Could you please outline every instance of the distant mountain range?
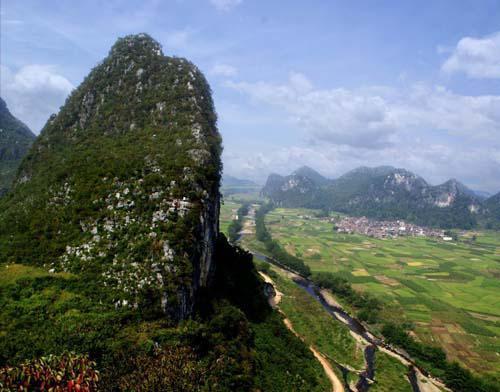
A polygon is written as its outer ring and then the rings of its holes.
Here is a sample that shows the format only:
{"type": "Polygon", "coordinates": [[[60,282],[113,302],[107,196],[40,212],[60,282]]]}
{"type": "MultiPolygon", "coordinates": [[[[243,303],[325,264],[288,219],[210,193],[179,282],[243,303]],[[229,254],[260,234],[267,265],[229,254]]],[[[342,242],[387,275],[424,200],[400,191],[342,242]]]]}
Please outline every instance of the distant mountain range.
{"type": "Polygon", "coordinates": [[[35,136],[27,126],[11,114],[4,100],[0,97],[0,196],[4,194],[11,186],[18,167],[22,159],[35,139],[35,136]]]}
{"type": "Polygon", "coordinates": [[[224,175],[222,181],[222,185],[228,187],[232,187],[236,186],[241,187],[255,187],[259,185],[250,180],[237,178],[229,175],[224,175]]]}
{"type": "Polygon", "coordinates": [[[259,193],[260,190],[262,186],[250,180],[237,178],[229,175],[224,175],[222,179],[221,192],[227,196],[232,194],[241,193],[259,193]]]}
{"type": "Polygon", "coordinates": [[[444,227],[471,228],[481,224],[496,228],[500,219],[500,194],[488,198],[476,193],[454,179],[449,180],[442,184],[434,186],[429,184],[421,177],[407,170],[386,166],[372,168],[360,167],[351,171],[336,179],[328,179],[309,167],[303,166],[286,177],[271,173],[261,193],[279,206],[315,208],[366,216],[378,219],[403,219],[423,225],[444,227]]]}

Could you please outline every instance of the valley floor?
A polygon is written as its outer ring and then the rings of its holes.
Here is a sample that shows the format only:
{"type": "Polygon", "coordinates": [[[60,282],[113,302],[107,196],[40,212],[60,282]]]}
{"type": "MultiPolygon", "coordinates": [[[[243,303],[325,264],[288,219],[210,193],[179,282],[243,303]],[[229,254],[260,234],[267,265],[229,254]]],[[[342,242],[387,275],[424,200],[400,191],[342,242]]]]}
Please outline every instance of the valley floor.
{"type": "MultiPolygon", "coordinates": [[[[437,344],[445,350],[449,359],[456,360],[478,373],[496,377],[500,374],[500,364],[498,336],[500,336],[500,304],[498,297],[500,269],[500,234],[491,232],[463,233],[458,242],[445,243],[439,240],[409,237],[383,240],[357,235],[338,234],[333,231],[333,225],[325,219],[314,217],[316,211],[297,209],[275,209],[266,215],[266,226],[276,240],[290,253],[303,259],[313,272],[324,271],[340,274],[353,284],[354,288],[361,291],[366,290],[383,300],[385,305],[381,318],[390,321],[406,321],[414,326],[413,336],[426,343],[437,344]]],[[[339,358],[354,368],[359,367],[362,357],[356,357],[356,350],[349,346],[350,336],[331,336],[336,329],[330,326],[326,331],[317,330],[319,322],[305,323],[304,319],[320,317],[321,309],[315,310],[313,304],[299,305],[300,289],[278,278],[278,288],[285,293],[280,307],[293,322],[294,328],[300,333],[306,331],[311,338],[320,339],[311,343],[305,335],[306,343],[315,345],[328,359],[328,345],[333,345],[332,341],[341,342],[345,347],[329,347],[335,359],[339,358]],[[293,313],[299,320],[293,321],[293,313]]],[[[245,233],[241,241],[243,247],[265,254],[265,249],[252,233],[253,224],[251,216],[245,223],[245,233]]],[[[404,368],[396,371],[390,357],[379,356],[379,361],[384,362],[383,369],[395,373],[386,377],[404,374],[404,368]]],[[[380,382],[373,386],[372,390],[386,390],[380,382]]]]}
{"type": "Polygon", "coordinates": [[[303,259],[313,272],[325,271],[338,273],[352,283],[355,289],[369,292],[382,299],[387,305],[381,316],[384,320],[401,321],[401,317],[415,326],[414,331],[416,337],[424,342],[438,344],[444,349],[451,360],[457,360],[476,372],[500,374],[500,364],[498,336],[500,336],[500,302],[497,297],[500,287],[500,234],[492,232],[467,233],[451,243],[434,239],[410,237],[382,240],[359,235],[340,234],[333,231],[333,225],[324,219],[313,217],[314,212],[297,209],[275,209],[266,216],[266,226],[274,238],[290,253],[303,259]]]}

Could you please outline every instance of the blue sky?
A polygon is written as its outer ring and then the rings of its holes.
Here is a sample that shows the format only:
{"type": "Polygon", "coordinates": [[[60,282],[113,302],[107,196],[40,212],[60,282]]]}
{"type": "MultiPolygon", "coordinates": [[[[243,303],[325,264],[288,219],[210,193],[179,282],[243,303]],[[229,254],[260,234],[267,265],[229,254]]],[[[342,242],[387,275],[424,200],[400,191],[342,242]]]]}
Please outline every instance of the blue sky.
{"type": "Polygon", "coordinates": [[[117,37],[146,31],[161,43],[165,54],[186,57],[199,66],[211,84],[219,117],[219,129],[223,136],[225,172],[241,177],[263,181],[269,172],[287,173],[306,163],[328,176],[335,177],[356,166],[388,164],[413,170],[434,184],[455,177],[473,188],[496,192],[500,191],[500,0],[343,1],[159,0],[58,1],[3,0],[1,4],[1,77],[0,92],[13,113],[38,133],[51,113],[56,112],[68,94],[107,53],[117,37]]]}

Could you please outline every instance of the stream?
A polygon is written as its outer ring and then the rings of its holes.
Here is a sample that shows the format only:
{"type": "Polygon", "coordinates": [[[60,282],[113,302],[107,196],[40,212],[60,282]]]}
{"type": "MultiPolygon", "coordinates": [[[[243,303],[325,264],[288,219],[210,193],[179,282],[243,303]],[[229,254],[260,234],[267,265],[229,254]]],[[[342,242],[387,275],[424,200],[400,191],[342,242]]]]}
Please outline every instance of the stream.
{"type": "MultiPolygon", "coordinates": [[[[374,367],[376,347],[381,343],[379,339],[373,337],[364,327],[359,321],[353,318],[342,309],[334,307],[327,303],[323,297],[319,294],[319,290],[316,286],[306,279],[303,278],[291,279],[307,292],[311,296],[320,303],[327,312],[339,321],[345,324],[351,331],[360,336],[370,344],[365,346],[363,351],[365,363],[365,369],[358,374],[359,379],[355,386],[357,392],[365,392],[369,390],[370,384],[374,381],[375,373],[375,367],[374,367]]],[[[339,366],[344,376],[344,381],[349,390],[352,389],[348,386],[347,377],[350,370],[340,364],[339,366]]]]}
{"type": "Polygon", "coordinates": [[[300,276],[295,272],[278,261],[257,252],[250,251],[255,258],[271,263],[296,275],[292,280],[296,284],[307,292],[312,297],[321,304],[324,309],[331,315],[339,321],[346,325],[353,333],[363,338],[367,343],[364,349],[365,369],[358,373],[358,379],[354,391],[348,381],[348,375],[354,371],[336,362],[336,364],[342,373],[346,390],[352,392],[367,392],[375,379],[375,355],[378,348],[389,352],[402,363],[408,367],[407,379],[411,385],[413,392],[424,392],[418,380],[417,372],[427,376],[427,374],[423,369],[419,369],[413,361],[408,355],[384,343],[381,339],[370,333],[360,321],[353,317],[342,308],[329,304],[321,294],[318,286],[306,278],[300,276]]]}

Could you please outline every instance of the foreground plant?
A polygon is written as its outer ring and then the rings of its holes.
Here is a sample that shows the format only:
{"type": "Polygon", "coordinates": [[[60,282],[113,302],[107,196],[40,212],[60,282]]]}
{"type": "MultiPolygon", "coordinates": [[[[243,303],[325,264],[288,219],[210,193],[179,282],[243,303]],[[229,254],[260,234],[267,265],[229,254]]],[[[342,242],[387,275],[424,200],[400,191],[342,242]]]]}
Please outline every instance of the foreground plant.
{"type": "Polygon", "coordinates": [[[21,391],[30,391],[34,390],[39,391],[68,392],[77,391],[88,392],[97,390],[97,384],[99,380],[99,372],[95,370],[96,364],[87,357],[89,356],[70,353],[66,353],[61,355],[51,355],[32,360],[13,367],[7,366],[0,368],[0,390],[21,391]]]}

